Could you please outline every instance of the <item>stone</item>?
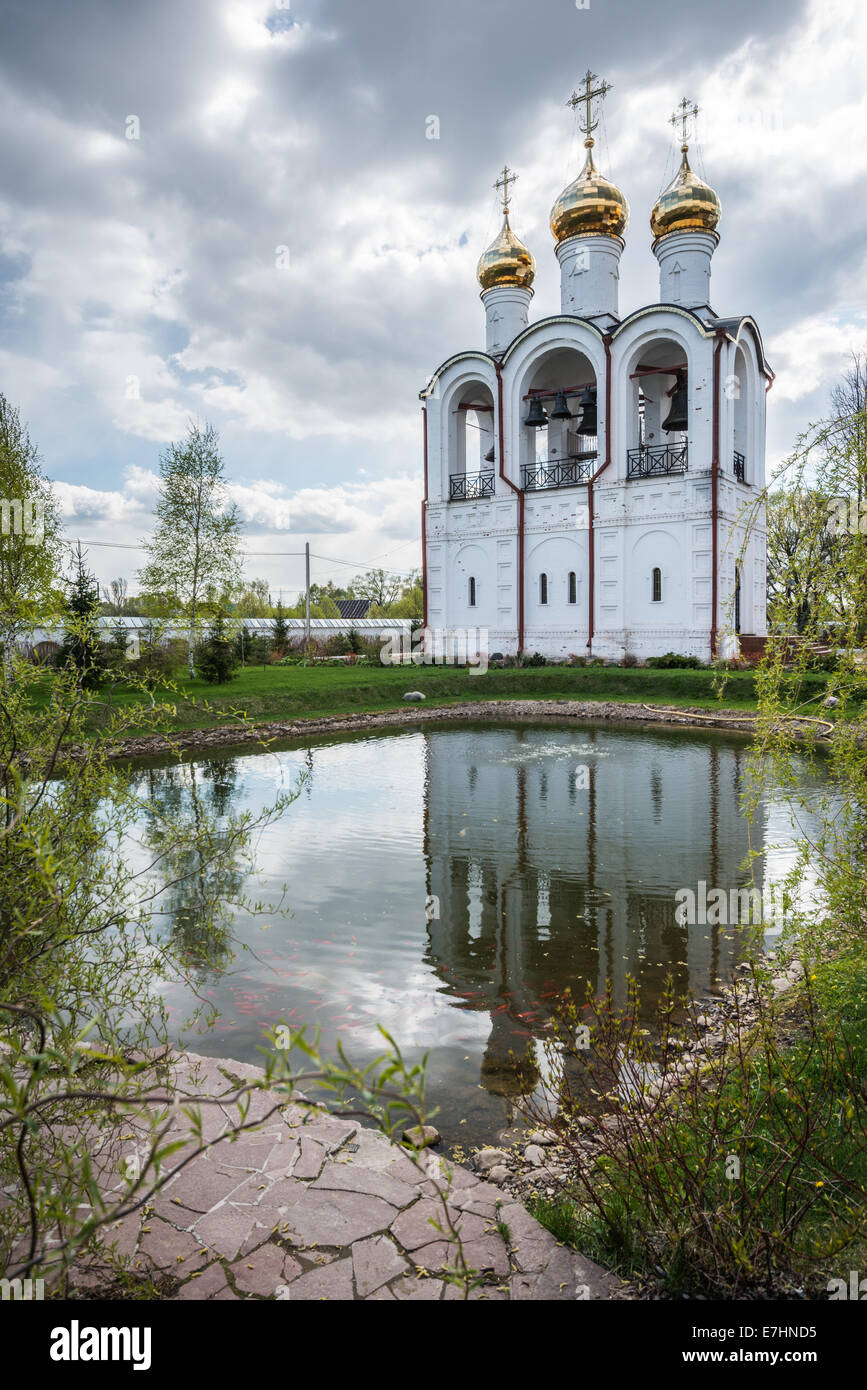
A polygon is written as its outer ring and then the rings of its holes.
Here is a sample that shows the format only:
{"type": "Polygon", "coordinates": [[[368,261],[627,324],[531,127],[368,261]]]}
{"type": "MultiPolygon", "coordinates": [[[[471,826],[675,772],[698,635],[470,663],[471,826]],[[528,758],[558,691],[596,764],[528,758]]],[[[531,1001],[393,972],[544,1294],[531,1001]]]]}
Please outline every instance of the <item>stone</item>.
{"type": "Polygon", "coordinates": [[[399,1209],[408,1205],[418,1197],[416,1188],[385,1173],[370,1170],[353,1163],[349,1164],[331,1163],[313,1185],[313,1190],[329,1190],[355,1192],[379,1197],[399,1209]]]}
{"type": "Polygon", "coordinates": [[[299,1275],[302,1270],[301,1265],[277,1246],[269,1243],[262,1246],[248,1258],[239,1259],[230,1267],[237,1289],[243,1293],[252,1294],[270,1298],[276,1297],[277,1289],[299,1275]]]}
{"type": "Polygon", "coordinates": [[[544,1165],[546,1157],[544,1150],[538,1144],[529,1144],[524,1151],[524,1157],[527,1162],[536,1167],[544,1165]]]}
{"type": "Polygon", "coordinates": [[[772,979],[771,984],[775,994],[779,994],[789,990],[792,986],[792,982],[787,976],[777,976],[772,979]]]}
{"type": "Polygon", "coordinates": [[[416,1149],[422,1149],[441,1142],[441,1136],[438,1130],[432,1125],[411,1127],[403,1132],[403,1142],[416,1149]]]}
{"type": "Polygon", "coordinates": [[[314,1179],[318,1177],[327,1156],[326,1146],[303,1134],[300,1138],[299,1154],[291,1166],[291,1176],[296,1179],[314,1179]]]}
{"type": "Polygon", "coordinates": [[[320,1269],[307,1272],[291,1282],[288,1286],[288,1301],[349,1301],[353,1299],[353,1263],[351,1258],[347,1257],[331,1263],[320,1269]]]}
{"type": "Polygon", "coordinates": [[[183,1301],[192,1300],[196,1301],[210,1299],[228,1287],[226,1272],[219,1263],[214,1263],[199,1276],[195,1275],[188,1279],[174,1296],[178,1300],[183,1301]]]}
{"type": "Polygon", "coordinates": [[[833,709],[838,707],[840,703],[839,698],[829,694],[822,702],[822,707],[828,709],[833,709]]]}
{"type": "Polygon", "coordinates": [[[167,1183],[163,1191],[169,1202],[175,1204],[180,1203],[183,1207],[202,1214],[210,1211],[216,1204],[225,1200],[244,1179],[242,1172],[224,1173],[203,1155],[199,1160],[191,1163],[167,1183]]]}
{"type": "Polygon", "coordinates": [[[395,1277],[408,1271],[409,1267],[392,1240],[383,1233],[355,1243],[351,1248],[356,1289],[360,1297],[367,1297],[395,1277]]]}
{"type": "Polygon", "coordinates": [[[377,1197],[358,1193],[309,1189],[288,1211],[286,1216],[293,1242],[299,1246],[322,1245],[344,1248],[365,1237],[388,1228],[397,1216],[396,1208],[377,1197]]]}
{"type": "Polygon", "coordinates": [[[487,1174],[488,1181],[500,1185],[506,1182],[510,1175],[510,1170],[503,1165],[497,1165],[489,1170],[487,1174]]]}
{"type": "Polygon", "coordinates": [[[474,1158],[475,1165],[479,1172],[485,1173],[497,1166],[507,1166],[510,1160],[510,1155],[501,1149],[493,1148],[484,1148],[476,1153],[474,1158]]]}
{"type": "Polygon", "coordinates": [[[556,1133],[548,1129],[538,1129],[531,1132],[529,1136],[529,1143],[545,1146],[555,1145],[558,1141],[558,1137],[556,1133]]]}
{"type": "Polygon", "coordinates": [[[243,1243],[253,1229],[254,1223],[254,1215],[251,1209],[234,1208],[228,1204],[217,1208],[199,1220],[195,1228],[200,1240],[220,1255],[230,1260],[237,1258],[243,1243]]]}
{"type": "Polygon", "coordinates": [[[155,1267],[180,1277],[201,1267],[213,1257],[190,1232],[178,1230],[164,1221],[153,1217],[144,1224],[148,1229],[144,1230],[141,1238],[140,1249],[155,1267]]]}
{"type": "Polygon", "coordinates": [[[411,702],[421,702],[427,698],[422,692],[416,691],[405,692],[403,696],[404,701],[411,702]]]}

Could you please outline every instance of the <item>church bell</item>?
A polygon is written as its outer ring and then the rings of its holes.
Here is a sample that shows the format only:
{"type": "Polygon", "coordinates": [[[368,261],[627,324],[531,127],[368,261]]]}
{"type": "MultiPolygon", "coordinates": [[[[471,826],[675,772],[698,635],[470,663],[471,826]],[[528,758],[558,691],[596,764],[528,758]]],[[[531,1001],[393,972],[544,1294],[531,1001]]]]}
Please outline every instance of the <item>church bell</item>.
{"type": "Polygon", "coordinates": [[[595,388],[588,385],[583,390],[579,402],[582,413],[578,430],[583,435],[594,436],[598,433],[597,414],[597,394],[595,388]]]}
{"type": "Polygon", "coordinates": [[[487,463],[493,463],[495,460],[495,455],[494,448],[495,447],[491,446],[484,456],[484,461],[487,463]]]}
{"type": "Polygon", "coordinates": [[[550,418],[553,420],[565,420],[573,418],[572,413],[569,409],[565,392],[559,391],[556,397],[555,408],[551,411],[550,418]]]}
{"type": "Polygon", "coordinates": [[[527,414],[524,420],[524,424],[533,427],[542,427],[547,425],[548,420],[539,397],[534,396],[531,400],[527,414]]]}
{"type": "Polygon", "coordinates": [[[676,384],[671,403],[669,414],[663,422],[661,428],[667,432],[684,431],[688,428],[688,403],[686,379],[684,372],[678,372],[676,376],[676,384]]]}

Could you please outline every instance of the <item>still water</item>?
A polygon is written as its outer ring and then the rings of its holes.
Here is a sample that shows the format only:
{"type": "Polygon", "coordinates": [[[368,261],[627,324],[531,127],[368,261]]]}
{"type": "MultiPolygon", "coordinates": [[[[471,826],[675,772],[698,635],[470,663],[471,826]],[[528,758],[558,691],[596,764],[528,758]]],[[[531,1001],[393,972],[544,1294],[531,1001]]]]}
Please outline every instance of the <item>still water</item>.
{"type": "MultiPolygon", "coordinates": [[[[449,1142],[488,1143],[515,1120],[515,1098],[528,1085],[526,1046],[541,1037],[566,986],[579,998],[611,981],[623,1001],[628,974],[639,981],[648,1005],[658,996],[668,974],[699,997],[719,991],[740,959],[737,927],[677,924],[675,891],[703,882],[728,888],[750,881],[742,863],[751,849],[767,849],[758,879],[784,871],[787,820],[769,797],[749,824],[738,807],[747,767],[747,743],[727,734],[570,725],[450,725],[337,738],[271,752],[228,753],[183,765],[136,768],[138,791],[186,816],[205,804],[218,816],[246,810],[256,813],[304,774],[300,798],[257,838],[254,876],[225,872],[218,891],[230,902],[245,892],[275,909],[283,901],[292,915],[235,910],[225,953],[198,972],[197,992],[220,1012],[214,1029],[182,1040],[194,1050],[244,1061],[260,1062],[265,1029],[280,1023],[318,1025],[326,1051],[340,1042],[362,1064],[383,1050],[376,1024],[385,1025],[413,1061],[429,1051],[428,1102],[440,1108],[436,1123],[449,1142]]],[[[166,931],[183,932],[195,961],[195,919],[183,890],[172,889],[160,899],[166,931]]],[[[166,985],[165,997],[178,1031],[196,1002],[192,988],[166,985]]]]}

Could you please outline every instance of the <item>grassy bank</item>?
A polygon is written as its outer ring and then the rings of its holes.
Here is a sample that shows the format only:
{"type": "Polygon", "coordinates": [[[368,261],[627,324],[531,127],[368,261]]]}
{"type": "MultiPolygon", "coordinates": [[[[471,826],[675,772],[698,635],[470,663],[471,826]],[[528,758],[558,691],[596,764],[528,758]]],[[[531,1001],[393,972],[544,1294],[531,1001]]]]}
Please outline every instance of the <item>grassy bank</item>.
{"type": "Polygon", "coordinates": [[[653,1285],[672,1296],[829,1296],[830,1280],[844,1279],[867,1260],[867,1123],[863,1087],[867,1053],[867,949],[861,944],[812,966],[809,981],[786,993],[750,1036],[729,1037],[729,1051],[699,1074],[672,1105],[661,1107],[646,1121],[627,1124],[623,1148],[611,1143],[597,1156],[593,1181],[599,1200],[589,1201],[581,1183],[554,1197],[537,1196],[528,1203],[533,1214],[558,1237],[648,1290],[653,1285]],[[727,1167],[734,1157],[741,1168],[727,1167]]]}
{"type": "MultiPolygon", "coordinates": [[[[258,722],[277,721],[404,708],[403,694],[411,689],[423,692],[429,702],[444,703],[522,698],[616,701],[717,709],[755,710],[756,706],[753,672],[729,672],[721,698],[717,693],[718,675],[712,670],[552,666],[548,667],[494,669],[476,675],[464,668],[420,667],[343,666],[336,665],[248,667],[226,685],[209,685],[199,679],[178,678],[175,690],[158,692],[157,700],[176,706],[171,728],[178,731],[211,727],[234,716],[258,722]]],[[[141,692],[120,687],[111,694],[113,702],[124,707],[141,702],[141,692]]],[[[819,694],[825,689],[825,676],[806,677],[805,694],[819,694]]]]}

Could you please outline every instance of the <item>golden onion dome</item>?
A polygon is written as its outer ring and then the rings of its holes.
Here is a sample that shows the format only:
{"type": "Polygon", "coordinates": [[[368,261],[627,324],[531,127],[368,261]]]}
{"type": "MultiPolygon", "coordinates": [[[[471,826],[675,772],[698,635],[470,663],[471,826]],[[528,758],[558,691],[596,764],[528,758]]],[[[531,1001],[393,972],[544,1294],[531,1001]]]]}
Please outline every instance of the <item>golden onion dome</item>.
{"type": "Polygon", "coordinates": [[[552,208],[550,219],[551,230],[558,244],[572,236],[608,236],[621,238],[629,219],[629,208],[626,198],[616,186],[601,175],[595,166],[592,153],[594,141],[591,136],[585,142],[587,154],[582,172],[561,194],[552,208]]]}
{"type": "Polygon", "coordinates": [[[531,287],[535,277],[536,267],[534,257],[513,232],[507,210],[504,215],[502,228],[496,238],[480,257],[477,268],[477,277],[483,290],[501,286],[531,287]]]}
{"type": "Polygon", "coordinates": [[[651,212],[650,225],[656,242],[671,232],[699,231],[715,234],[721,213],[721,205],[717,194],[694,173],[689,164],[687,156],[688,145],[681,146],[682,160],[676,176],[659,197],[651,212]]]}

